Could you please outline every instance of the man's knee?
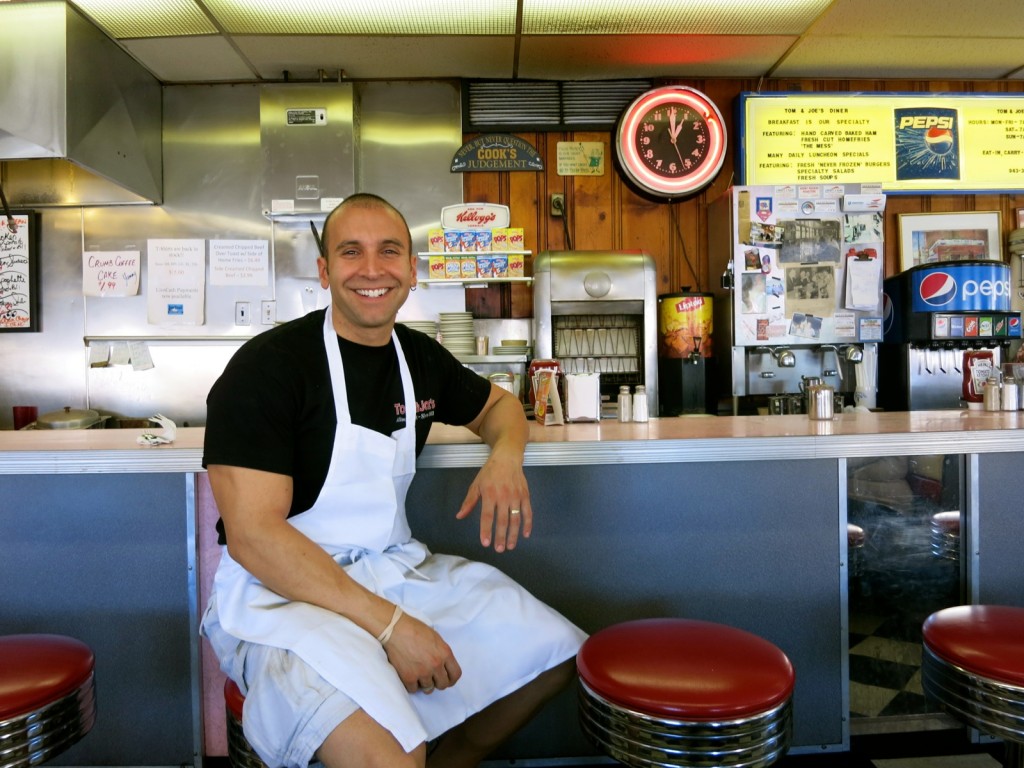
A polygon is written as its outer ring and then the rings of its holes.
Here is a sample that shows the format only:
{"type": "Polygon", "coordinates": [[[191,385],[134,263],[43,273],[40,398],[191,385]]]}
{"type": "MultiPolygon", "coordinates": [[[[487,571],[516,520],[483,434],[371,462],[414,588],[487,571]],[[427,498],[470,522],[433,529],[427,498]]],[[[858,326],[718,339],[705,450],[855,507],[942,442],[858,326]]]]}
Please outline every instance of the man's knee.
{"type": "Polygon", "coordinates": [[[425,765],[426,745],[421,744],[407,754],[391,733],[360,709],[336,727],[316,753],[316,758],[328,768],[421,768],[425,765]]]}

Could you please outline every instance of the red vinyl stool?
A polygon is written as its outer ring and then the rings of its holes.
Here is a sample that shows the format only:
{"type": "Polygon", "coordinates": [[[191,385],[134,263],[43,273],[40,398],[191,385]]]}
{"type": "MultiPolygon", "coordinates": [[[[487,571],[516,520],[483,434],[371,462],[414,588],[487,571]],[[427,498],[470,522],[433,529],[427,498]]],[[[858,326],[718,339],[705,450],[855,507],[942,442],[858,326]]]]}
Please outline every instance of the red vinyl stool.
{"type": "Polygon", "coordinates": [[[945,511],[933,514],[931,520],[931,546],[933,555],[956,562],[959,562],[960,540],[960,511],[945,511]]]}
{"type": "Polygon", "coordinates": [[[604,753],[627,766],[760,767],[771,765],[787,751],[791,738],[794,671],[786,655],[770,642],[742,630],[711,622],[682,619],[651,619],[623,622],[600,631],[586,640],[578,654],[580,724],[586,736],[604,753]]]}
{"type": "Polygon", "coordinates": [[[1004,740],[1005,750],[1003,765],[1009,768],[1024,768],[1024,608],[986,605],[948,607],[930,615],[923,624],[922,684],[925,694],[953,717],[986,734],[1004,740]]]}
{"type": "Polygon", "coordinates": [[[245,699],[236,683],[229,678],[225,681],[224,691],[226,710],[226,721],[228,756],[232,768],[266,768],[265,764],[253,749],[244,735],[242,725],[243,708],[245,699]]]}
{"type": "Polygon", "coordinates": [[[0,768],[25,768],[43,763],[67,749],[89,732],[95,721],[94,656],[88,645],[69,637],[45,634],[0,635],[0,768]]]}

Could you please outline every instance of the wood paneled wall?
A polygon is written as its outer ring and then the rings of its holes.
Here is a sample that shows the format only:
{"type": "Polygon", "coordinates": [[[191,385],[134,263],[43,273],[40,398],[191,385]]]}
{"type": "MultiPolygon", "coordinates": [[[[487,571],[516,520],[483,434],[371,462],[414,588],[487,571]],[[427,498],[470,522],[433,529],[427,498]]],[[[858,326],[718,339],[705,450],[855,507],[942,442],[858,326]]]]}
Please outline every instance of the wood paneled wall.
{"type": "MultiPolygon", "coordinates": [[[[964,81],[769,80],[759,84],[753,80],[715,79],[677,81],[702,91],[715,101],[725,118],[730,139],[730,151],[715,181],[698,194],[674,203],[654,201],[638,194],[626,183],[615,166],[611,132],[526,133],[516,134],[533,145],[545,160],[544,172],[473,172],[464,174],[464,201],[508,204],[513,225],[525,229],[525,247],[535,254],[545,250],[615,250],[644,249],[655,259],[659,294],[677,291],[683,286],[707,292],[719,277],[709,273],[707,205],[725,192],[733,183],[736,141],[734,107],[737,96],[745,91],[1016,93],[1024,91],[1024,82],[964,81]],[[606,173],[602,176],[559,177],[556,166],[556,148],[559,141],[600,141],[606,145],[606,173]],[[565,193],[566,218],[550,216],[550,194],[565,193]]],[[[885,213],[885,276],[898,272],[898,215],[904,213],[978,211],[1000,210],[1004,238],[1016,225],[1016,209],[1024,206],[1024,190],[1013,194],[957,195],[889,195],[885,213]]],[[[516,284],[467,291],[467,307],[478,317],[532,317],[532,287],[516,284]]],[[[478,134],[466,134],[467,142],[478,134]]],[[[527,258],[527,273],[533,262],[527,258]]]]}

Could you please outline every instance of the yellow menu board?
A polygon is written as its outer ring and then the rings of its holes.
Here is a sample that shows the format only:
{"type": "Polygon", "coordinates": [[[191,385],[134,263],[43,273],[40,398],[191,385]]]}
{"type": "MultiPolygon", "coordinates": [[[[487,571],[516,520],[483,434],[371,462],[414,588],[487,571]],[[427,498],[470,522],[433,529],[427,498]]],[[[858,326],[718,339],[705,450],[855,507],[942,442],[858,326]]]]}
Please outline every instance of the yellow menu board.
{"type": "Polygon", "coordinates": [[[814,93],[746,94],[740,95],[741,149],[737,175],[742,185],[772,185],[799,183],[880,183],[887,192],[1004,191],[1024,189],[1024,94],[1011,95],[888,93],[884,94],[814,93]]]}

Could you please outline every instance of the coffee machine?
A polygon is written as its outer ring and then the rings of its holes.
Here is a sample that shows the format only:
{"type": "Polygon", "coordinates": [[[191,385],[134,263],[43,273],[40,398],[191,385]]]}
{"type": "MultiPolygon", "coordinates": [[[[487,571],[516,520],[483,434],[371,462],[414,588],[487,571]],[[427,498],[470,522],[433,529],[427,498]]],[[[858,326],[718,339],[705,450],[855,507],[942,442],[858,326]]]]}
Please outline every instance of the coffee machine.
{"type": "Polygon", "coordinates": [[[964,261],[920,264],[885,280],[884,342],[880,349],[880,363],[885,374],[879,388],[879,404],[889,410],[957,409],[969,405],[967,379],[972,375],[972,360],[984,359],[986,370],[998,370],[1011,343],[1021,338],[1021,313],[1011,310],[1011,288],[1010,267],[1001,261],[970,260],[964,261]]]}
{"type": "Polygon", "coordinates": [[[878,343],[882,340],[883,218],[885,196],[874,186],[854,184],[734,186],[709,206],[709,250],[712,267],[722,278],[715,293],[719,395],[730,397],[732,414],[763,412],[773,414],[803,413],[805,409],[804,389],[820,382],[834,387],[838,405],[875,407],[878,343]]]}

